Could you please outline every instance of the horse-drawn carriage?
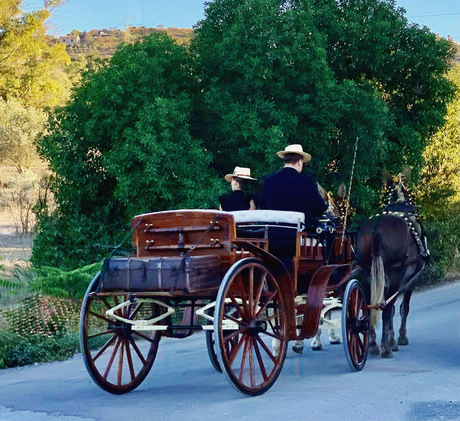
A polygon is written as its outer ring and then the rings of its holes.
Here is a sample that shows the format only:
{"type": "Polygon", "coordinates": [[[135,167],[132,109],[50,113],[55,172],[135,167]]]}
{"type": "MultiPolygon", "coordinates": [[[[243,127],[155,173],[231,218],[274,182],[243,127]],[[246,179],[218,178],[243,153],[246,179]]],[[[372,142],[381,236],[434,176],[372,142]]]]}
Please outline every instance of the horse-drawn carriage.
{"type": "Polygon", "coordinates": [[[130,257],[114,257],[105,260],[103,268],[90,285],[83,301],[80,325],[81,348],[88,371],[96,383],[106,391],[118,394],[129,392],[142,383],[154,363],[161,336],[183,338],[199,330],[205,330],[209,356],[214,367],[223,372],[234,387],[245,395],[261,395],[272,386],[280,373],[285,359],[288,341],[313,337],[319,328],[341,328],[346,358],[352,370],[360,371],[367,359],[369,323],[367,304],[362,288],[356,279],[352,253],[353,238],[324,226],[312,233],[303,230],[303,214],[296,212],[262,211],[241,211],[229,213],[210,210],[176,210],[139,215],[132,219],[132,240],[137,253],[130,257]],[[326,321],[326,312],[341,311],[336,319],[326,321]]]}

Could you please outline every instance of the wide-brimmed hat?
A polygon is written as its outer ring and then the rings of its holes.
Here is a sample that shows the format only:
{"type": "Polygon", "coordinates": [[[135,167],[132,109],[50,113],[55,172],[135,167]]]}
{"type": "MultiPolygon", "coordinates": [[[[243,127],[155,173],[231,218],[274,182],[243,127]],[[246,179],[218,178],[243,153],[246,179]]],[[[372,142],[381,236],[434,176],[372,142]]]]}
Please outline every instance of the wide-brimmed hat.
{"type": "Polygon", "coordinates": [[[257,179],[250,177],[251,172],[250,168],[242,167],[240,167],[236,166],[232,174],[228,174],[225,176],[225,180],[229,182],[235,177],[241,178],[244,179],[255,180],[257,179]]]}
{"type": "Polygon", "coordinates": [[[305,163],[310,161],[311,159],[311,155],[303,151],[302,145],[298,144],[294,144],[287,146],[284,151],[280,151],[276,154],[281,158],[283,158],[286,154],[290,153],[294,153],[302,156],[303,158],[303,162],[305,163]]]}

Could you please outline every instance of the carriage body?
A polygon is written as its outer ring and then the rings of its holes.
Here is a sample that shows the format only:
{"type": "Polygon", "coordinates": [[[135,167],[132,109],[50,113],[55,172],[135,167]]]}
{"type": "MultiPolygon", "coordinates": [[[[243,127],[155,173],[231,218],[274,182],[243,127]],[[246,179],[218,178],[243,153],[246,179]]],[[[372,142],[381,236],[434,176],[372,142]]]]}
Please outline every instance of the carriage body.
{"type": "MultiPolygon", "coordinates": [[[[125,393],[135,388],[144,380],[154,361],[161,336],[186,337],[198,330],[205,330],[210,359],[216,369],[224,372],[231,383],[242,393],[256,395],[263,393],[271,387],[282,369],[288,340],[311,338],[320,326],[327,298],[334,300],[339,309],[351,293],[356,296],[360,309],[359,319],[367,319],[366,304],[355,284],[346,291],[353,276],[352,238],[327,232],[307,233],[301,230],[303,214],[295,212],[259,211],[222,212],[211,210],[175,210],[138,215],[132,219],[132,241],[136,251],[135,256],[106,259],[102,270],[89,287],[82,306],[80,336],[85,363],[92,377],[99,386],[112,393],[125,393]],[[281,345],[276,353],[270,350],[271,340],[279,341],[281,345]]],[[[367,336],[362,351],[355,352],[356,344],[350,345],[348,360],[358,370],[364,366],[367,349],[367,336]]],[[[361,331],[365,330],[366,320],[361,320],[361,331]]],[[[343,322],[349,324],[348,311],[343,322]]]]}

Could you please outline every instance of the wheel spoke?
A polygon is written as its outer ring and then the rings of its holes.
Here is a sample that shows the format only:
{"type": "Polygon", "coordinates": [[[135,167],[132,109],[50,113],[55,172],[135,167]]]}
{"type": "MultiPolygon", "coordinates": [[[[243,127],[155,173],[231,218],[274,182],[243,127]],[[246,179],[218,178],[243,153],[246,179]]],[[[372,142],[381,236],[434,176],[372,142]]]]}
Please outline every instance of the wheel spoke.
{"type": "Polygon", "coordinates": [[[92,359],[93,362],[95,362],[104,352],[117,338],[117,337],[115,334],[113,337],[109,339],[99,351],[92,359]]]}
{"type": "MultiPolygon", "coordinates": [[[[235,311],[235,309],[241,318],[241,319],[246,320],[248,319],[247,312],[244,308],[245,300],[243,297],[242,301],[243,305],[243,309],[241,309],[241,305],[237,302],[236,297],[229,291],[228,295],[232,302],[234,306],[231,311],[235,311]]],[[[226,318],[227,318],[238,323],[240,322],[236,319],[227,314],[226,313],[226,318]]]]}
{"type": "Polygon", "coordinates": [[[254,344],[254,348],[259,366],[264,381],[266,381],[268,378],[262,358],[259,347],[256,340],[252,343],[254,344]]]}
{"type": "MultiPolygon", "coordinates": [[[[239,338],[237,343],[236,344],[231,350],[230,354],[228,356],[228,362],[231,366],[232,364],[238,353],[238,352],[245,341],[245,339],[247,335],[241,335],[241,338],[239,338]]],[[[227,342],[227,338],[223,338],[225,339],[223,340],[227,342]]]]}
{"type": "Polygon", "coordinates": [[[253,347],[254,339],[251,337],[249,337],[249,363],[250,377],[251,387],[255,387],[255,375],[254,356],[253,347]]]}
{"type": "Polygon", "coordinates": [[[129,313],[127,318],[131,320],[133,320],[138,313],[141,308],[143,307],[143,303],[137,303],[137,304],[133,311],[130,314],[129,313]]]}
{"type": "MultiPolygon", "coordinates": [[[[241,275],[239,275],[238,278],[238,288],[242,301],[242,305],[243,309],[241,315],[242,319],[247,319],[250,317],[251,311],[248,307],[247,305],[246,298],[246,293],[244,288],[244,284],[241,275]]],[[[231,293],[231,291],[229,291],[229,297],[230,295],[234,296],[231,293]]]]}
{"type": "Polygon", "coordinates": [[[107,330],[96,333],[89,335],[88,336],[89,340],[90,339],[104,335],[112,333],[114,333],[117,331],[114,329],[111,329],[107,330]]]}
{"type": "Polygon", "coordinates": [[[239,376],[239,379],[242,383],[243,379],[245,366],[246,362],[246,358],[248,353],[249,344],[249,340],[250,338],[245,335],[246,336],[244,340],[244,347],[241,360],[239,376]]]}
{"type": "Polygon", "coordinates": [[[119,357],[118,366],[117,381],[117,385],[120,386],[121,385],[123,368],[124,345],[124,340],[122,339],[120,339],[121,346],[119,348],[119,357]]]}
{"type": "Polygon", "coordinates": [[[272,301],[275,296],[277,295],[277,291],[276,290],[269,294],[269,295],[267,299],[264,304],[260,307],[258,311],[254,317],[254,318],[258,318],[259,317],[261,312],[266,308],[270,301],[272,301]]]}
{"type": "Polygon", "coordinates": [[[129,340],[125,340],[126,356],[131,377],[131,381],[135,380],[135,376],[133,364],[132,357],[129,344],[129,340]]]}
{"type": "Polygon", "coordinates": [[[90,311],[89,314],[95,317],[108,323],[112,323],[113,321],[104,316],[99,314],[92,311],[90,311]]]}
{"type": "Polygon", "coordinates": [[[280,339],[281,337],[282,336],[278,334],[278,335],[274,333],[268,331],[264,331],[263,334],[275,339],[280,339]]]}
{"type": "Polygon", "coordinates": [[[115,346],[108,363],[103,377],[105,378],[103,379],[107,379],[108,375],[110,371],[116,355],[119,347],[120,345],[120,338],[118,337],[117,336],[115,346]]]}
{"type": "Polygon", "coordinates": [[[254,305],[253,307],[254,301],[254,274],[254,267],[249,268],[249,290],[248,303],[250,312],[249,317],[251,317],[254,312],[254,305]]]}
{"type": "Polygon", "coordinates": [[[152,338],[145,335],[137,331],[133,330],[132,333],[152,343],[156,343],[159,341],[155,338],[152,338]]]}
{"type": "Polygon", "coordinates": [[[252,311],[253,314],[256,313],[257,306],[260,300],[263,290],[267,278],[267,274],[265,272],[264,275],[259,285],[254,302],[254,307],[252,311]]]}
{"type": "Polygon", "coordinates": [[[259,343],[264,350],[268,356],[274,363],[276,362],[276,358],[259,336],[256,336],[257,342],[259,342],[259,343]]]}
{"type": "Polygon", "coordinates": [[[146,364],[146,361],[143,356],[137,345],[132,337],[130,338],[130,342],[132,346],[142,363],[142,364],[146,364]]]}

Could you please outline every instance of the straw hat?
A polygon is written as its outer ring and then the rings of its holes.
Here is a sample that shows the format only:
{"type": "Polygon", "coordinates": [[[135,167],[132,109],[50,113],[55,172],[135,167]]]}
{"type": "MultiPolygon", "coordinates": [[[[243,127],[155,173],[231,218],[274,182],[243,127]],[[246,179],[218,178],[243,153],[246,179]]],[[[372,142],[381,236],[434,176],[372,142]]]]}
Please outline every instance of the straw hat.
{"type": "Polygon", "coordinates": [[[236,166],[232,174],[228,174],[225,176],[225,180],[229,182],[231,182],[234,177],[251,180],[257,180],[249,175],[251,174],[250,168],[240,167],[236,166]]]}
{"type": "Polygon", "coordinates": [[[290,153],[294,153],[302,156],[303,158],[303,162],[305,163],[310,161],[311,159],[311,155],[303,151],[302,145],[298,144],[294,144],[287,146],[284,151],[280,151],[276,154],[281,158],[283,158],[286,154],[290,153]]]}

